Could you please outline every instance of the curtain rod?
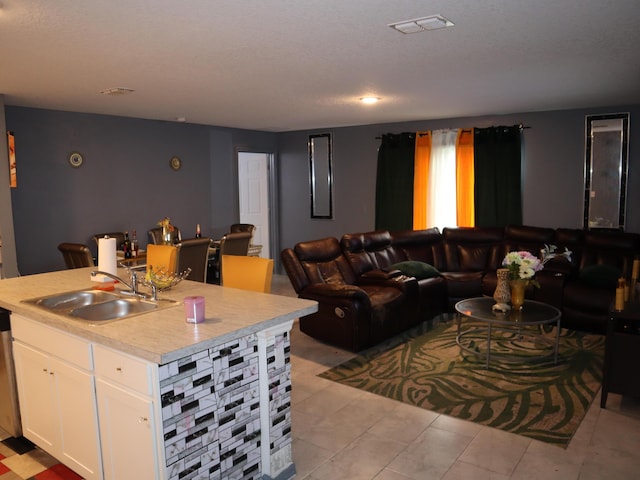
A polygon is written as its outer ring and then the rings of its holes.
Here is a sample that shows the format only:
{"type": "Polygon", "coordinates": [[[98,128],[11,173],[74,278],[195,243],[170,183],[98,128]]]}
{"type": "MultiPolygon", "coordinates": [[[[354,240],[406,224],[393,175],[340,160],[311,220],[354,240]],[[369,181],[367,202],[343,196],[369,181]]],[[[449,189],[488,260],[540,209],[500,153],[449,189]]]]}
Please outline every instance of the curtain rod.
{"type": "MultiPolygon", "coordinates": [[[[520,130],[529,129],[530,129],[533,127],[524,125],[521,123],[514,126],[518,126],[520,130]]],[[[471,131],[473,129],[467,128],[461,130],[466,133],[471,131]]],[[[374,138],[378,140],[383,138],[381,137],[383,136],[377,136],[374,138]]],[[[418,133],[420,134],[418,135],[424,135],[422,134],[418,133]]],[[[475,127],[478,128],[480,127],[475,127]]]]}

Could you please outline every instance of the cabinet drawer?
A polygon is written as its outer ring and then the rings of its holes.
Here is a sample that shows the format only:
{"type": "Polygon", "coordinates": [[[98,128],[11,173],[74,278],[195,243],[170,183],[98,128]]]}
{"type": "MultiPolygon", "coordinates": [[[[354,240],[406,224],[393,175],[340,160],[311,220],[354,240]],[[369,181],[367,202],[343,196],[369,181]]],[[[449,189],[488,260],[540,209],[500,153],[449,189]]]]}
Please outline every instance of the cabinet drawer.
{"type": "Polygon", "coordinates": [[[28,319],[20,315],[12,314],[12,334],[14,338],[54,356],[74,364],[82,369],[89,370],[93,369],[91,350],[91,345],[88,341],[42,324],[28,319]]]}
{"type": "Polygon", "coordinates": [[[152,395],[152,374],[153,364],[145,361],[110,349],[100,345],[94,345],[95,372],[97,376],[111,380],[131,389],[146,395],[152,395]]]}

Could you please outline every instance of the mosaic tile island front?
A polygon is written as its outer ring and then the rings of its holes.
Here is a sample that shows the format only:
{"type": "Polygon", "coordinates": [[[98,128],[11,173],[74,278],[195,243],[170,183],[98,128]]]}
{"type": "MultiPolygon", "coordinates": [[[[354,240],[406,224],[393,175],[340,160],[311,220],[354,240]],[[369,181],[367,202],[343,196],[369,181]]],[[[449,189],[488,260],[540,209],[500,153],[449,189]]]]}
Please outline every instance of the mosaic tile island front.
{"type": "MultiPolygon", "coordinates": [[[[175,307],[97,326],[49,313],[25,302],[29,298],[92,287],[88,269],[75,269],[3,280],[0,284],[0,306],[13,312],[12,323],[34,324],[53,333],[79,339],[89,347],[91,364],[87,369],[97,392],[95,398],[101,455],[96,478],[110,478],[114,471],[127,472],[127,463],[117,465],[119,443],[126,455],[126,445],[136,437],[126,435],[109,444],[108,436],[120,431],[113,426],[104,406],[110,406],[111,392],[128,393],[145,403],[150,417],[141,416],[137,419],[153,432],[154,477],[162,479],[288,479],[296,474],[291,455],[291,436],[289,334],[294,318],[317,311],[316,302],[185,281],[162,295],[182,303],[175,307]],[[200,324],[185,323],[182,301],[185,296],[201,295],[205,297],[205,322],[200,324]],[[127,377],[123,372],[131,365],[145,374],[141,377],[127,377]]],[[[47,350],[45,339],[41,347],[47,350]]],[[[38,438],[29,438],[37,444],[38,438]]]]}

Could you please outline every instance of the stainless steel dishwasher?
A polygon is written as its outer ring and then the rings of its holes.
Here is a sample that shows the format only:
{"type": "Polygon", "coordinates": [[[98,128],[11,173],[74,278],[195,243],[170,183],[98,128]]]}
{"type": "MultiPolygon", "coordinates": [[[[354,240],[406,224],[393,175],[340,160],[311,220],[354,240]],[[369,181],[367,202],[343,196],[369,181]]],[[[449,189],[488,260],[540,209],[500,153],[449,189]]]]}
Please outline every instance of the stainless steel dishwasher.
{"type": "Polygon", "coordinates": [[[0,308],[0,405],[0,427],[8,433],[15,437],[20,437],[22,433],[16,384],[15,371],[12,350],[12,340],[10,322],[10,312],[4,309],[0,308]]]}

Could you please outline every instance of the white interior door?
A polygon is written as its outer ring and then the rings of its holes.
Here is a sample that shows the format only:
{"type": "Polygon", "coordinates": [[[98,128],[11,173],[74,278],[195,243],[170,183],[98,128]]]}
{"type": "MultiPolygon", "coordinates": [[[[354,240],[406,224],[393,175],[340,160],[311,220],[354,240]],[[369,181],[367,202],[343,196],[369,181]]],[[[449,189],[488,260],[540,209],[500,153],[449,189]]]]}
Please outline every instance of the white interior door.
{"type": "Polygon", "coordinates": [[[238,177],[239,211],[240,223],[247,223],[255,225],[256,229],[254,233],[253,245],[262,245],[261,257],[270,258],[269,203],[269,179],[268,174],[269,154],[264,153],[238,152],[238,177]]]}

